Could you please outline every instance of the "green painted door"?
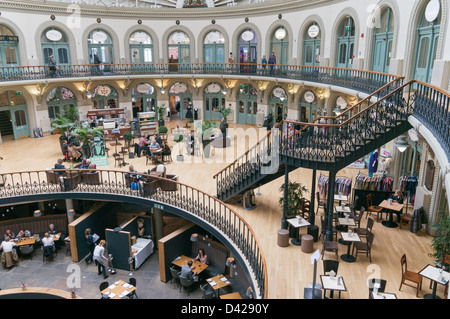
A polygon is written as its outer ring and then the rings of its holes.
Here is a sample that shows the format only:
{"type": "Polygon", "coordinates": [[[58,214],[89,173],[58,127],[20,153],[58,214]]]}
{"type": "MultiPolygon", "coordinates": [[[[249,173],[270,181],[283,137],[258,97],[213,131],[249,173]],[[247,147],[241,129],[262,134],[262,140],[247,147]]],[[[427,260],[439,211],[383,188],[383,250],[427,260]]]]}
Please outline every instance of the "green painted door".
{"type": "Polygon", "coordinates": [[[221,93],[216,93],[214,94],[205,94],[204,101],[204,120],[210,120],[208,121],[215,120],[220,121],[222,117],[222,115],[218,110],[220,106],[226,107],[225,106],[225,98],[223,94],[221,93]]]}
{"type": "Polygon", "coordinates": [[[353,20],[351,17],[347,17],[342,23],[337,39],[337,68],[343,68],[347,69],[353,67],[354,54],[355,46],[354,48],[355,42],[355,28],[353,20]]]}

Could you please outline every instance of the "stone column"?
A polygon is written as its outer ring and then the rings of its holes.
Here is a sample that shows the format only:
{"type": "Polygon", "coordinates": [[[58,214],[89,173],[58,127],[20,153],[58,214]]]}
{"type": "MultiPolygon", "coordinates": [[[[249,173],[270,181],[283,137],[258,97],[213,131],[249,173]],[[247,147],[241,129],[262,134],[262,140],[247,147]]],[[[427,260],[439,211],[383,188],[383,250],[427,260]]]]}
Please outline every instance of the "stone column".
{"type": "Polygon", "coordinates": [[[159,209],[154,208],[152,209],[154,226],[155,236],[155,242],[158,242],[159,239],[163,237],[164,234],[163,229],[163,216],[164,212],[163,211],[159,209]]]}
{"type": "Polygon", "coordinates": [[[73,208],[73,200],[71,199],[65,199],[66,209],[68,221],[68,224],[70,224],[74,219],[75,212],[73,208]]]}

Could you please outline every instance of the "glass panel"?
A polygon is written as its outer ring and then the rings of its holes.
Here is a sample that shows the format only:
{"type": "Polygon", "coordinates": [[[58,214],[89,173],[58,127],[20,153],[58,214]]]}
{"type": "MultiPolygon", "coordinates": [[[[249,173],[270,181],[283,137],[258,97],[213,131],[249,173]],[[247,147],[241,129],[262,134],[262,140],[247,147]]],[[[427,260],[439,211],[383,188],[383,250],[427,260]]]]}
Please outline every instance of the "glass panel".
{"type": "Polygon", "coordinates": [[[0,35],[10,36],[14,36],[14,34],[6,27],[2,25],[0,25],[0,35]]]}
{"type": "Polygon", "coordinates": [[[181,57],[182,63],[188,63],[190,62],[190,58],[189,51],[190,51],[189,47],[185,48],[187,47],[182,47],[181,50],[181,55],[182,55],[181,57]]]}
{"type": "MultiPolygon", "coordinates": [[[[391,40],[389,40],[388,47],[388,52],[386,58],[386,66],[390,66],[391,55],[392,49],[392,45],[393,41],[391,40]]],[[[388,71],[387,69],[386,71],[388,71]]]]}
{"type": "Polygon", "coordinates": [[[251,101],[247,101],[247,114],[252,114],[252,103],[251,101]]]}
{"type": "Polygon", "coordinates": [[[209,111],[209,99],[207,96],[205,100],[206,111],[209,111]]]}
{"type": "Polygon", "coordinates": [[[24,105],[25,103],[25,102],[22,96],[17,94],[17,93],[13,91],[9,91],[10,95],[11,105],[24,105]]]}
{"type": "Polygon", "coordinates": [[[169,36],[168,43],[169,44],[189,44],[190,42],[190,40],[187,34],[183,32],[179,31],[173,33],[169,36]]]}
{"type": "Polygon", "coordinates": [[[0,106],[7,106],[9,105],[9,101],[7,92],[4,92],[0,94],[0,106]]]}
{"type": "Polygon", "coordinates": [[[152,48],[144,48],[144,62],[148,63],[152,63],[153,61],[153,59],[152,48]]]}
{"type": "Polygon", "coordinates": [[[221,32],[217,31],[211,31],[205,36],[204,43],[205,44],[222,43],[222,44],[225,43],[225,40],[221,32]]]}
{"type": "Polygon", "coordinates": [[[432,66],[431,64],[431,69],[433,69],[435,60],[436,60],[437,49],[439,37],[436,37],[434,41],[433,57],[431,62],[432,66]]]}
{"type": "Polygon", "coordinates": [[[131,51],[131,62],[134,63],[138,63],[142,62],[140,60],[140,52],[139,48],[132,48],[131,51]]]}
{"type": "Polygon", "coordinates": [[[27,124],[26,121],[25,112],[22,110],[18,110],[14,112],[15,122],[15,126],[23,126],[27,124]]]}
{"type": "Polygon", "coordinates": [[[427,37],[424,38],[423,37],[420,43],[419,53],[419,57],[418,68],[426,68],[427,64],[428,55],[429,47],[429,43],[430,39],[427,37]]]}
{"type": "Polygon", "coordinates": [[[102,30],[95,30],[91,32],[88,37],[88,43],[93,44],[101,43],[106,44],[111,44],[113,43],[111,38],[109,34],[106,32],[102,30]]]}
{"type": "Polygon", "coordinates": [[[347,45],[344,43],[340,45],[339,56],[339,63],[342,64],[346,64],[346,57],[347,45]]]}
{"type": "Polygon", "coordinates": [[[241,33],[241,36],[239,38],[239,43],[257,43],[257,36],[255,32],[253,30],[249,29],[241,33]],[[251,33],[252,34],[253,38],[249,41],[247,41],[242,37],[244,34],[244,32],[246,36],[250,34],[251,33]],[[247,32],[251,32],[249,33],[247,32]]]}
{"type": "Polygon", "coordinates": [[[305,63],[312,63],[313,61],[313,48],[311,46],[307,46],[306,48],[305,59],[305,63]]]}
{"type": "Polygon", "coordinates": [[[212,45],[205,45],[204,52],[204,62],[207,63],[214,63],[214,46],[212,45]]]}
{"type": "Polygon", "coordinates": [[[217,98],[212,98],[212,111],[217,111],[217,110],[219,106],[219,99],[217,98]]]}
{"type": "Polygon", "coordinates": [[[6,47],[5,50],[5,56],[6,64],[17,64],[16,48],[12,47],[6,47]]]}
{"type": "Polygon", "coordinates": [[[47,47],[43,49],[44,57],[44,63],[47,64],[48,64],[48,59],[51,53],[53,53],[53,49],[47,47]]]}
{"type": "Polygon", "coordinates": [[[152,44],[152,40],[150,35],[145,32],[141,31],[136,31],[138,32],[133,33],[130,38],[129,40],[129,44],[152,44]]]}
{"type": "Polygon", "coordinates": [[[253,105],[252,114],[256,114],[257,112],[257,102],[253,102],[253,105]]]}
{"type": "Polygon", "coordinates": [[[242,113],[243,114],[245,110],[244,106],[244,102],[243,101],[239,101],[239,113],[242,113]]]}
{"type": "Polygon", "coordinates": [[[68,52],[67,48],[59,48],[58,51],[58,62],[61,64],[68,64],[69,62],[68,56],[68,52]]]}
{"type": "Polygon", "coordinates": [[[220,45],[216,47],[216,63],[224,63],[225,61],[225,53],[223,45],[220,45]]]}

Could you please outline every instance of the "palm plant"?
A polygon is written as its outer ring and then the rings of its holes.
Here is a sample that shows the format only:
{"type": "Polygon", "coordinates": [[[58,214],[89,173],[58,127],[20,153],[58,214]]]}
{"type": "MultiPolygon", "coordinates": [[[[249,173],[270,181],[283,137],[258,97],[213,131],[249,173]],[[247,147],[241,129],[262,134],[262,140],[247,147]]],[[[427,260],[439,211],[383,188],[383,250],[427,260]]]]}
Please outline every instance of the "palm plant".
{"type": "MultiPolygon", "coordinates": [[[[299,207],[303,204],[304,198],[304,193],[309,191],[304,185],[300,184],[302,183],[288,181],[288,186],[287,209],[287,218],[291,218],[296,216],[299,207]]],[[[278,201],[279,206],[283,209],[284,207],[284,196],[281,196],[278,201]]],[[[283,183],[279,189],[280,192],[284,193],[285,184],[283,183]]]]}
{"type": "Polygon", "coordinates": [[[227,122],[227,117],[231,112],[231,108],[227,107],[229,108],[223,106],[219,106],[218,110],[219,114],[220,112],[222,116],[223,117],[225,122],[227,122]]]}
{"type": "Polygon", "coordinates": [[[103,138],[104,134],[102,129],[98,128],[76,128],[71,135],[77,137],[78,141],[82,143],[83,145],[83,150],[86,156],[90,158],[90,149],[89,145],[91,141],[91,140],[95,135],[99,135],[103,138]]]}
{"type": "Polygon", "coordinates": [[[450,215],[441,212],[438,222],[432,224],[431,226],[433,230],[436,234],[432,241],[432,247],[435,252],[429,254],[430,257],[434,257],[438,265],[443,266],[444,255],[450,253],[450,215]]]}

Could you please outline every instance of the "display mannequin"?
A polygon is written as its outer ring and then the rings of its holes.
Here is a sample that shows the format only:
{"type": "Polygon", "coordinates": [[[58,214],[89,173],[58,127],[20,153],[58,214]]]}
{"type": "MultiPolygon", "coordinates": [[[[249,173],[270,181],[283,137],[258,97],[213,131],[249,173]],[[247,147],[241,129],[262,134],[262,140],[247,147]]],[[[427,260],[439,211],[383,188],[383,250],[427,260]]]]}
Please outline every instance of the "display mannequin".
{"type": "Polygon", "coordinates": [[[369,170],[368,168],[369,173],[369,177],[372,177],[374,172],[375,173],[377,172],[378,164],[378,150],[374,150],[371,154],[370,156],[369,163],[369,170]]]}

